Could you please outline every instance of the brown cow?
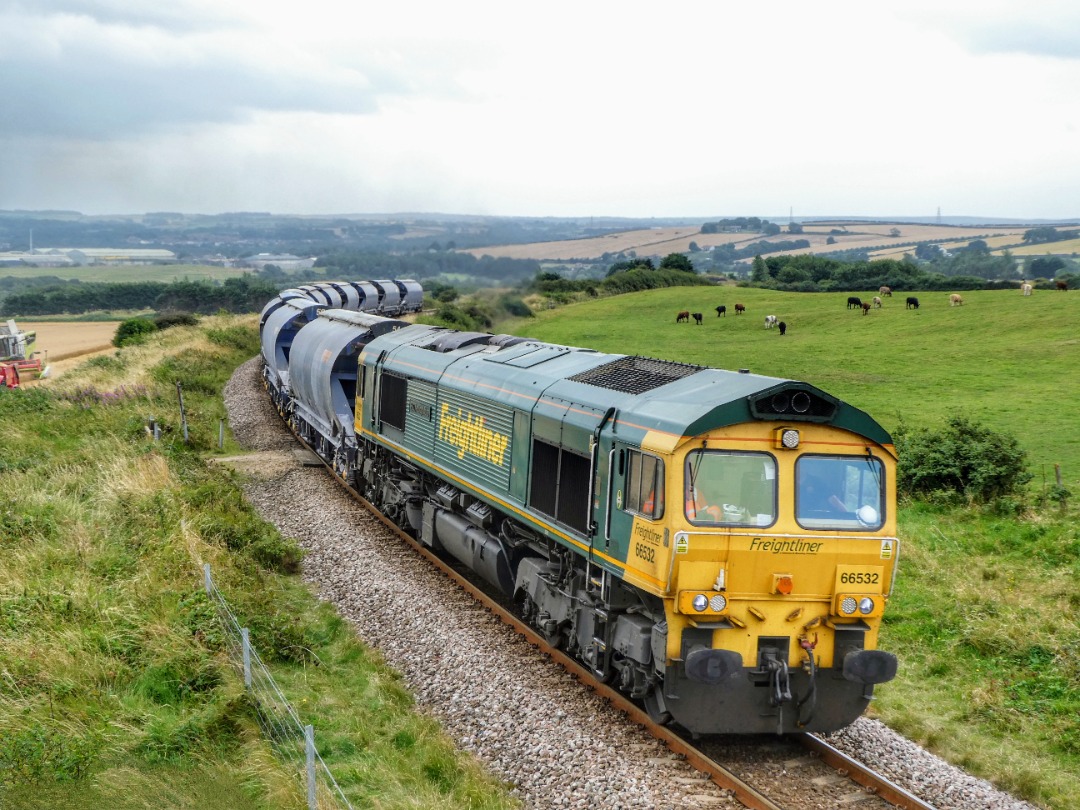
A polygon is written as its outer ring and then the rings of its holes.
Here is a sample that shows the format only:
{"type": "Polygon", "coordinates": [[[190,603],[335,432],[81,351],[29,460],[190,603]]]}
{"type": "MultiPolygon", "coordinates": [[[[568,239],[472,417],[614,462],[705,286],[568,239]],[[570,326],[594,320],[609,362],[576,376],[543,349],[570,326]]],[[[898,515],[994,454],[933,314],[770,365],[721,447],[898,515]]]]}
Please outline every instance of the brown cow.
{"type": "Polygon", "coordinates": [[[743,304],[737,303],[734,308],[736,315],[744,313],[746,308],[743,304]]]}
{"type": "Polygon", "coordinates": [[[1068,290],[1068,285],[1066,281],[1056,281],[1055,285],[1057,290],[1066,291],[1068,290]]]}
{"type": "Polygon", "coordinates": [[[879,289],[879,295],[886,297],[891,297],[892,293],[891,288],[883,285],[879,289]]]}
{"type": "Polygon", "coordinates": [[[682,311],[677,314],[677,323],[685,321],[685,322],[689,323],[690,313],[689,311],[682,311]]]}
{"type": "Polygon", "coordinates": [[[862,310],[864,315],[869,315],[872,305],[868,302],[863,302],[861,305],[862,310]]]}

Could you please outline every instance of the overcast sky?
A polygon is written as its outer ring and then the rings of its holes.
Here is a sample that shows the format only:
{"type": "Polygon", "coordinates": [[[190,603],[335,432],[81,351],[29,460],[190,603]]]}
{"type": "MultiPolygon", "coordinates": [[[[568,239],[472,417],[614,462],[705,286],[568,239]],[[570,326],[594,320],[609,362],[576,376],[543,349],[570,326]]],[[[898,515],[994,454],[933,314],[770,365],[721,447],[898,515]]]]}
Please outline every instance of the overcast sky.
{"type": "Polygon", "coordinates": [[[542,3],[418,0],[349,3],[336,0],[0,0],[0,209],[73,209],[88,213],[270,211],[278,213],[432,212],[537,216],[865,215],[872,216],[971,215],[1028,218],[1080,218],[1080,2],[907,0],[792,2],[552,0],[542,3]]]}

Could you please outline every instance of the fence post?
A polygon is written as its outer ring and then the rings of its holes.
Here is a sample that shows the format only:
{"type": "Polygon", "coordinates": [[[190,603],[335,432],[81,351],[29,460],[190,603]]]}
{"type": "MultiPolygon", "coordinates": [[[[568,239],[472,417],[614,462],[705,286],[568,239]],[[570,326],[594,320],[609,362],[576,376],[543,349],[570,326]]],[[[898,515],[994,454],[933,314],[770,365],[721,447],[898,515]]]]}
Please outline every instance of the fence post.
{"type": "Polygon", "coordinates": [[[204,563],[203,567],[204,573],[204,587],[208,596],[211,595],[212,587],[210,563],[204,563]]]}
{"type": "Polygon", "coordinates": [[[224,419],[219,420],[219,429],[218,446],[218,450],[223,449],[224,435],[224,419]]]}
{"type": "Polygon", "coordinates": [[[187,444],[189,437],[189,433],[182,393],[182,389],[180,381],[176,381],[176,387],[178,395],[184,440],[187,444]]]}
{"type": "Polygon", "coordinates": [[[245,686],[249,691],[252,685],[251,668],[251,648],[248,628],[241,628],[242,644],[242,649],[243,669],[245,686]]]}
{"type": "Polygon", "coordinates": [[[315,754],[313,731],[313,726],[309,724],[305,726],[306,770],[307,768],[307,798],[309,810],[317,810],[316,797],[316,790],[314,754],[315,754]]]}

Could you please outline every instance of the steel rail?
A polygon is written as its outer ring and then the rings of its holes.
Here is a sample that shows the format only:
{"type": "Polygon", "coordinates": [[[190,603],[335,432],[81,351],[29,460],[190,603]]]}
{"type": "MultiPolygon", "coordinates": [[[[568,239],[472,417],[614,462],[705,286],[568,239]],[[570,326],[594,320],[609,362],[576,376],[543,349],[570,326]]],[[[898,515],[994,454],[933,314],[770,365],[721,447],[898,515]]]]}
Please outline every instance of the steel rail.
{"type": "Polygon", "coordinates": [[[820,758],[824,762],[853,781],[869,789],[885,801],[903,810],[935,810],[934,806],[922,800],[839,750],[818,736],[811,734],[800,734],[795,736],[800,743],[820,758]]]}

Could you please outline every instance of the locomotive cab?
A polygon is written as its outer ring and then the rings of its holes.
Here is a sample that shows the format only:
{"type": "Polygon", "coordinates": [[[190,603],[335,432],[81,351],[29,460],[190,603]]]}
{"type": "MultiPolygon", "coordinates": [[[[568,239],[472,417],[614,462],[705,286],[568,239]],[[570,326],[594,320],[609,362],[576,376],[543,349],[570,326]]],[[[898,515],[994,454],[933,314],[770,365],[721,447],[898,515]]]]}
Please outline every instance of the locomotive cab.
{"type": "Polygon", "coordinates": [[[649,573],[660,578],[667,571],[663,645],[654,651],[663,677],[662,690],[648,701],[651,709],[689,727],[727,733],[834,729],[850,723],[864,711],[875,686],[896,676],[896,657],[875,649],[882,613],[892,585],[898,551],[895,529],[895,463],[892,448],[828,424],[814,423],[793,427],[750,421],[715,430],[683,442],[670,453],[666,489],[669,493],[666,514],[659,522],[642,515],[635,518],[635,537],[670,536],[670,543],[646,550],[635,542],[635,557],[652,556],[649,573]]]}

